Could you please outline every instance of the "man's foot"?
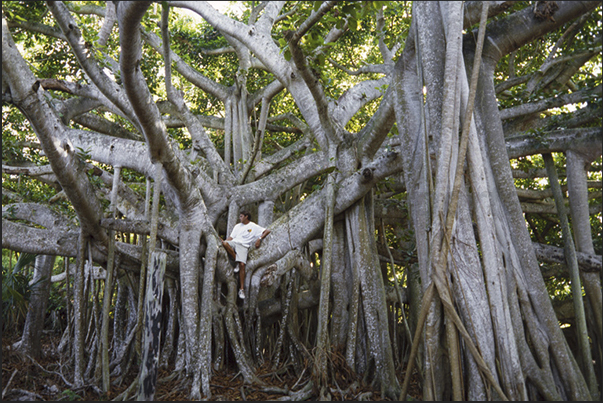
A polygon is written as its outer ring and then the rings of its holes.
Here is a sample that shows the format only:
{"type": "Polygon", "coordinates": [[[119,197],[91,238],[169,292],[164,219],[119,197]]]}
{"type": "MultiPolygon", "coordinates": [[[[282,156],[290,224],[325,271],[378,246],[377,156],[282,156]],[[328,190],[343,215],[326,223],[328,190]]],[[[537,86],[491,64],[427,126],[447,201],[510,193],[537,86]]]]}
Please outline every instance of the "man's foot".
{"type": "Polygon", "coordinates": [[[238,297],[242,299],[245,299],[245,293],[243,289],[240,289],[238,293],[238,297]]]}
{"type": "Polygon", "coordinates": [[[237,273],[239,272],[239,266],[237,263],[234,268],[234,272],[237,273]]]}

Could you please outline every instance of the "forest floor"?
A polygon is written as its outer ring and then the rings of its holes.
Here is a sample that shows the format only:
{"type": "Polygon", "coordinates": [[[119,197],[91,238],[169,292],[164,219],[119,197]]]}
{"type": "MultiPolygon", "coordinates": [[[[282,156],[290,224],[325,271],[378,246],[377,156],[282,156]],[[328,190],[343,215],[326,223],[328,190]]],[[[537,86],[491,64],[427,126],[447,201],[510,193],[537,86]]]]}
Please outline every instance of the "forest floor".
{"type": "MultiPolygon", "coordinates": [[[[20,338],[14,336],[2,334],[2,401],[26,401],[44,400],[49,401],[106,401],[114,399],[128,387],[138,371],[134,369],[130,380],[120,386],[116,386],[107,394],[100,394],[91,387],[73,391],[58,372],[58,359],[55,352],[61,335],[44,334],[42,341],[43,356],[37,363],[16,353],[10,346],[20,338]]],[[[287,373],[277,376],[273,371],[260,369],[256,375],[268,385],[266,387],[244,384],[242,377],[236,373],[213,373],[210,384],[212,395],[209,400],[220,401],[261,401],[278,400],[284,396],[276,390],[299,390],[306,380],[287,373]]],[[[178,378],[168,381],[169,371],[161,370],[158,375],[157,388],[154,401],[187,401],[189,390],[178,378]]],[[[381,396],[379,392],[362,385],[361,379],[353,383],[359,386],[331,385],[331,400],[366,400],[377,401],[392,400],[381,396]],[[342,392],[340,388],[346,388],[346,392],[342,392]]],[[[413,374],[407,400],[422,400],[418,376],[413,374]]],[[[403,374],[399,374],[400,386],[403,382],[403,374]]]]}

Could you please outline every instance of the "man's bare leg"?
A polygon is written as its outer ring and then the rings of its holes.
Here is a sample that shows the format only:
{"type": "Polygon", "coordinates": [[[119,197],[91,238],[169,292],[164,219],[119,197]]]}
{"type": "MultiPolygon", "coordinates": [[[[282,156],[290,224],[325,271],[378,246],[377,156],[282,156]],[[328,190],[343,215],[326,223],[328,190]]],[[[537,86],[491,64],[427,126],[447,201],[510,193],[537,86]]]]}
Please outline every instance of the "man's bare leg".
{"type": "Polygon", "coordinates": [[[222,243],[227,252],[233,259],[236,259],[236,253],[229,243],[225,241],[222,241],[222,243]]]}
{"type": "Polygon", "coordinates": [[[241,262],[239,262],[239,272],[240,286],[240,290],[244,290],[245,274],[245,264],[241,262]]]}

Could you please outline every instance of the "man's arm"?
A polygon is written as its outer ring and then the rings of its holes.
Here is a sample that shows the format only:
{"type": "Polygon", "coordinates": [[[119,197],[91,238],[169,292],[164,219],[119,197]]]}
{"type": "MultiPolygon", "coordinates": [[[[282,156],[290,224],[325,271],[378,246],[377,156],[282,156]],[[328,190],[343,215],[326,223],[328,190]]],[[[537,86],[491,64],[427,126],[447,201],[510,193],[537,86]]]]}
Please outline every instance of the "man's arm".
{"type": "Polygon", "coordinates": [[[256,240],[255,245],[256,249],[260,247],[261,243],[261,240],[265,238],[271,231],[269,229],[265,229],[262,233],[260,237],[256,240]]]}
{"type": "Polygon", "coordinates": [[[224,241],[222,242],[229,241],[233,240],[235,236],[238,236],[238,232],[237,230],[239,226],[239,224],[235,224],[235,225],[231,231],[230,236],[224,241]]]}

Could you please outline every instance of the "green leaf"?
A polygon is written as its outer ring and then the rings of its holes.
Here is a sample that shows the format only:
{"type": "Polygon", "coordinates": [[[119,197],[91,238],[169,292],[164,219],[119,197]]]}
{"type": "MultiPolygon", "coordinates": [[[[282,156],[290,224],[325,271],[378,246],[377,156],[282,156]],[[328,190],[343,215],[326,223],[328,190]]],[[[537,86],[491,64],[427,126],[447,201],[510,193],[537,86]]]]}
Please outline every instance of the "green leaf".
{"type": "Polygon", "coordinates": [[[37,255],[35,254],[23,252],[24,253],[21,253],[17,262],[13,268],[13,273],[17,273],[30,264],[34,262],[37,255]]]}
{"type": "Polygon", "coordinates": [[[353,5],[349,5],[349,4],[342,8],[342,12],[345,14],[349,15],[353,15],[352,14],[355,9],[353,5]]]}

